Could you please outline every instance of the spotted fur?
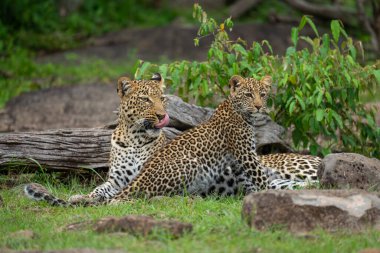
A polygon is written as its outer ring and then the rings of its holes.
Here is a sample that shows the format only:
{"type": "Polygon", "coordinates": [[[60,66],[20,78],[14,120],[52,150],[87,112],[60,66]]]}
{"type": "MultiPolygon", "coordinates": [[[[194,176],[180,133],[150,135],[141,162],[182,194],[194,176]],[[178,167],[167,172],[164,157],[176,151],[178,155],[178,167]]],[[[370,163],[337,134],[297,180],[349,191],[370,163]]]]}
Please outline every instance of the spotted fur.
{"type": "MultiPolygon", "coordinates": [[[[118,125],[114,131],[111,138],[110,167],[107,181],[97,187],[89,195],[74,195],[69,200],[70,204],[83,201],[100,201],[112,197],[128,185],[136,176],[140,171],[143,165],[151,155],[162,147],[167,142],[164,134],[162,128],[168,120],[168,116],[165,110],[166,105],[162,90],[163,86],[163,80],[159,74],[154,74],[151,80],[131,80],[126,77],[121,77],[118,81],[118,85],[117,92],[120,98],[118,125]]],[[[70,205],[64,201],[48,195],[48,190],[41,191],[43,186],[36,184],[25,187],[25,193],[32,198],[41,200],[45,197],[54,205],[70,205]]]]}
{"type": "MultiPolygon", "coordinates": [[[[176,138],[173,142],[161,149],[164,139],[158,142],[159,146],[155,152],[144,152],[149,155],[141,160],[147,161],[139,174],[142,163],[132,172],[132,179],[123,179],[123,175],[128,175],[128,171],[122,171],[119,176],[120,167],[132,160],[138,151],[129,156],[121,152],[132,145],[146,145],[145,138],[138,139],[132,134],[134,142],[130,143],[126,142],[128,133],[137,133],[125,131],[122,123],[115,131],[112,138],[112,147],[115,151],[111,153],[111,164],[110,177],[106,185],[110,185],[114,191],[97,191],[97,189],[110,189],[101,185],[86,198],[81,198],[77,201],[73,201],[69,203],[56,199],[42,191],[38,191],[41,186],[32,183],[25,188],[25,192],[31,197],[37,193],[39,198],[49,201],[54,198],[54,204],[66,206],[80,203],[91,204],[102,202],[109,202],[114,203],[142,195],[147,197],[188,193],[206,195],[214,192],[221,195],[236,194],[240,188],[244,193],[270,188],[291,188],[295,185],[300,185],[300,182],[282,179],[281,174],[260,164],[260,159],[256,156],[254,132],[252,115],[266,110],[266,100],[272,78],[266,77],[259,81],[252,78],[243,79],[237,75],[230,79],[231,95],[225,102],[220,105],[211,119],[207,122],[191,130],[176,138]],[[112,185],[109,181],[116,178],[111,175],[118,175],[121,187],[112,185]],[[148,160],[151,153],[155,154],[148,160]],[[271,181],[276,183],[271,185],[271,181]]],[[[118,92],[122,99],[119,123],[126,122],[141,110],[135,109],[142,105],[136,103],[139,99],[131,99],[133,104],[123,103],[123,97],[127,95],[130,90],[130,80],[120,79],[118,92]]],[[[150,127],[145,130],[152,136],[160,137],[162,133],[150,127]]],[[[141,122],[141,115],[131,122],[139,122],[144,126],[149,124],[141,122]]],[[[262,158],[264,163],[269,160],[269,155],[262,158]]]]}

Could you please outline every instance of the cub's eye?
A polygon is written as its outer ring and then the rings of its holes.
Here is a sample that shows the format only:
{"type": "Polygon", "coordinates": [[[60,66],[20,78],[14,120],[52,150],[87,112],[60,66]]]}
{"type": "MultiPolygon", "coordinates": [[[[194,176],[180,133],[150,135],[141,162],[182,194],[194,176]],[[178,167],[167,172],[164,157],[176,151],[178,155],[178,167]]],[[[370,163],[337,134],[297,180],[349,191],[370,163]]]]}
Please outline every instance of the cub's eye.
{"type": "Polygon", "coordinates": [[[261,92],[260,95],[261,97],[265,97],[266,95],[266,93],[265,92],[261,92]]]}
{"type": "Polygon", "coordinates": [[[245,95],[246,97],[253,98],[253,97],[252,93],[245,93],[245,95]]]}
{"type": "Polygon", "coordinates": [[[139,99],[146,102],[150,102],[150,101],[149,97],[139,97],[139,99]]]}
{"type": "Polygon", "coordinates": [[[161,99],[162,103],[163,102],[167,101],[167,97],[166,96],[162,96],[161,99]]]}

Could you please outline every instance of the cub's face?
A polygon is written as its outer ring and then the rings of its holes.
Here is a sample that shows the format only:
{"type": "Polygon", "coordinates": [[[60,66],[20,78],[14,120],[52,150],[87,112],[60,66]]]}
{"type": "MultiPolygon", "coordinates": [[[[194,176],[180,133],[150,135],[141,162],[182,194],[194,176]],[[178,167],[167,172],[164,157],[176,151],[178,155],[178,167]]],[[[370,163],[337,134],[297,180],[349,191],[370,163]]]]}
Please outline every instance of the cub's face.
{"type": "Polygon", "coordinates": [[[245,117],[252,117],[256,113],[263,113],[267,111],[267,100],[268,96],[271,86],[272,81],[270,76],[266,76],[260,80],[257,80],[253,78],[243,78],[240,76],[233,76],[230,80],[230,100],[231,100],[235,110],[236,110],[245,117]]]}
{"type": "Polygon", "coordinates": [[[154,74],[151,80],[131,80],[125,76],[118,79],[118,94],[121,99],[119,110],[119,121],[127,124],[137,126],[140,130],[145,130],[150,134],[154,135],[155,133],[159,133],[159,130],[164,127],[169,123],[169,117],[165,109],[165,98],[163,94],[163,80],[159,74],[154,74]]]}

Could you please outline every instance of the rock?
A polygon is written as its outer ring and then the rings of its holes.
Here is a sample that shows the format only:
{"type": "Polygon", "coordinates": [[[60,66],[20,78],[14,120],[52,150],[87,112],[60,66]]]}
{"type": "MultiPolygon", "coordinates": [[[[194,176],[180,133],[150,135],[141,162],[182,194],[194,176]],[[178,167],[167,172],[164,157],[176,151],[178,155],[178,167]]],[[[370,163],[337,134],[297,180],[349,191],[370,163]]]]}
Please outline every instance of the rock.
{"type": "Polygon", "coordinates": [[[345,189],[358,188],[372,191],[375,190],[380,191],[380,160],[373,158],[368,158],[360,154],[348,153],[340,153],[338,154],[331,154],[325,157],[322,162],[323,164],[318,172],[318,177],[320,178],[320,182],[323,187],[345,189]]]}
{"type": "Polygon", "coordinates": [[[160,221],[148,216],[133,215],[129,215],[120,218],[112,217],[106,217],[94,222],[88,222],[88,221],[71,224],[66,226],[65,230],[79,230],[89,228],[89,227],[100,233],[104,233],[125,232],[135,235],[146,236],[151,234],[155,231],[162,231],[172,236],[173,238],[177,238],[181,236],[185,233],[192,231],[192,224],[179,222],[180,221],[170,220],[160,221]]]}
{"type": "Polygon", "coordinates": [[[20,230],[10,234],[10,238],[11,237],[19,239],[33,239],[35,237],[35,233],[31,230],[20,230]]]}
{"type": "Polygon", "coordinates": [[[242,216],[250,226],[260,230],[264,230],[278,227],[286,229],[294,233],[300,233],[312,231],[317,228],[321,228],[330,231],[344,230],[359,231],[371,228],[380,230],[380,195],[359,190],[320,190],[278,191],[271,190],[264,192],[253,193],[244,197],[242,216]]]}

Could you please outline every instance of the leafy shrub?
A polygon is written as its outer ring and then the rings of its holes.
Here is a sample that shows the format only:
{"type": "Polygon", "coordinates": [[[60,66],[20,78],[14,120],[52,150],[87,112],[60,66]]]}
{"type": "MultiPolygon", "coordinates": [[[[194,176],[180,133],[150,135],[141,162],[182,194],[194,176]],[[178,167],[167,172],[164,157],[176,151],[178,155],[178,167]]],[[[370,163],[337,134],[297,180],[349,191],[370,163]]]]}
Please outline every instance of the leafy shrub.
{"type": "Polygon", "coordinates": [[[173,20],[176,16],[176,11],[167,7],[168,3],[162,2],[160,8],[156,8],[152,0],[136,1],[138,0],[120,1],[96,0],[72,0],[68,1],[42,0],[20,0],[16,1],[10,0],[2,0],[2,4],[0,10],[0,40],[13,40],[19,46],[34,50],[44,49],[50,51],[66,49],[77,46],[81,39],[85,38],[92,35],[97,35],[126,27],[134,26],[137,24],[141,26],[165,24],[173,20]]]}
{"type": "Polygon", "coordinates": [[[359,98],[360,94],[371,90],[380,80],[379,60],[375,65],[361,66],[357,60],[358,54],[363,55],[363,50],[360,44],[356,45],[346,33],[340,22],[336,20],[331,21],[331,35],[327,34],[319,35],[317,28],[309,17],[304,16],[297,28],[293,28],[291,35],[293,45],[287,49],[285,56],[280,57],[273,54],[270,44],[266,41],[249,45],[243,40],[231,41],[226,30],[233,28],[233,23],[230,18],[219,24],[206,14],[199,5],[195,3],[193,15],[200,23],[198,37],[193,40],[197,46],[200,39],[206,36],[215,37],[209,49],[207,60],[203,62],[179,61],[158,66],[147,62],[142,63],[140,68],[135,72],[136,79],[158,70],[165,77],[172,91],[177,93],[186,101],[192,101],[204,106],[214,105],[218,97],[225,97],[228,93],[228,79],[235,74],[259,78],[265,75],[272,75],[277,91],[273,99],[274,109],[272,113],[274,120],[287,128],[292,129],[292,139],[296,148],[309,148],[312,154],[322,153],[326,154],[334,150],[351,151],[379,157],[380,128],[376,124],[374,118],[374,109],[364,107],[359,98]],[[298,35],[307,23],[315,31],[315,38],[306,37],[298,35]],[[301,49],[297,48],[300,40],[307,42],[311,47],[301,49]]]}

